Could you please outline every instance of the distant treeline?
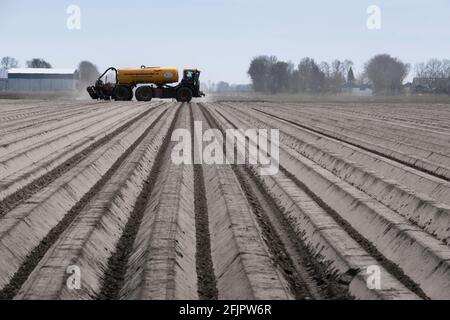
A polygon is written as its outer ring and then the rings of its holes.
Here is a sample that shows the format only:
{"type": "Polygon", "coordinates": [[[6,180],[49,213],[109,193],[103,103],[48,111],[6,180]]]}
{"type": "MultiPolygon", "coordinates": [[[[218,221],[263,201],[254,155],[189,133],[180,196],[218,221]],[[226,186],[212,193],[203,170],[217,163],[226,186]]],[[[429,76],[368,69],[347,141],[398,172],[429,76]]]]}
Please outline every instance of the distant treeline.
{"type": "MultiPolygon", "coordinates": [[[[302,59],[298,65],[288,62],[278,60],[276,56],[258,56],[252,59],[248,71],[254,91],[264,93],[274,94],[281,93],[312,93],[316,94],[327,93],[337,93],[342,92],[344,88],[350,88],[357,87],[361,88],[368,87],[378,94],[392,94],[401,93],[404,88],[403,82],[410,70],[410,65],[398,59],[387,54],[381,54],[373,57],[365,64],[361,74],[355,75],[353,69],[354,63],[350,60],[335,60],[330,63],[326,62],[317,63],[314,59],[307,57],[302,59]]],[[[420,63],[415,66],[415,77],[432,79],[426,83],[433,87],[433,81],[441,83],[443,78],[448,85],[441,85],[440,93],[450,93],[450,60],[444,60],[432,59],[425,63],[420,63]]]]}
{"type": "MultiPolygon", "coordinates": [[[[29,68],[52,68],[52,65],[48,62],[43,59],[39,58],[34,58],[26,62],[26,66],[29,68]]],[[[6,69],[17,68],[21,65],[19,65],[19,61],[13,57],[8,56],[4,56],[0,61],[0,67],[6,69]]]]}
{"type": "Polygon", "coordinates": [[[212,82],[204,83],[201,84],[202,90],[209,92],[225,93],[228,92],[249,92],[253,91],[252,86],[251,84],[228,84],[230,83],[223,81],[221,81],[217,83],[212,82]]]}

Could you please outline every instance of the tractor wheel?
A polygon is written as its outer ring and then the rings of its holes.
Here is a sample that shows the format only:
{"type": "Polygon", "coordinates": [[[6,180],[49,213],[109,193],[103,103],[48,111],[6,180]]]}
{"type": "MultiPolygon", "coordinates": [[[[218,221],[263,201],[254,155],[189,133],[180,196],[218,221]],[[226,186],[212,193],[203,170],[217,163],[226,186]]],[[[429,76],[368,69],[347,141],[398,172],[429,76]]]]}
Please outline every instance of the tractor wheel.
{"type": "Polygon", "coordinates": [[[191,89],[186,87],[181,87],[177,92],[177,101],[180,102],[189,102],[192,100],[193,94],[191,89]]]}
{"type": "Polygon", "coordinates": [[[151,101],[153,96],[153,92],[152,87],[148,86],[142,86],[138,88],[137,88],[135,92],[135,96],[138,101],[151,101]]]}
{"type": "Polygon", "coordinates": [[[114,89],[114,99],[117,101],[128,101],[132,100],[133,96],[133,92],[131,88],[127,86],[119,85],[114,89]]]}

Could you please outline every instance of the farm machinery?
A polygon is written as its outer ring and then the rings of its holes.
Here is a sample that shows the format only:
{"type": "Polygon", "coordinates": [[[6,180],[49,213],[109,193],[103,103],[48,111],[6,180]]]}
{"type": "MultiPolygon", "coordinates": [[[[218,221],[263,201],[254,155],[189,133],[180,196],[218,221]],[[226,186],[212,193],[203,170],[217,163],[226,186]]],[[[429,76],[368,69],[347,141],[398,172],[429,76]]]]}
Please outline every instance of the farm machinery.
{"type": "Polygon", "coordinates": [[[200,84],[199,79],[200,75],[200,71],[196,69],[187,69],[183,70],[183,77],[178,84],[179,78],[178,70],[174,68],[151,67],[141,66],[141,68],[127,69],[117,69],[113,67],[108,68],[97,80],[93,86],[87,87],[87,91],[93,100],[103,100],[131,101],[134,95],[137,101],[150,101],[154,98],[169,99],[175,99],[180,102],[189,102],[195,97],[201,97],[205,95],[200,89],[200,84]],[[102,80],[108,72],[113,72],[115,76],[115,83],[110,83],[102,80]]]}

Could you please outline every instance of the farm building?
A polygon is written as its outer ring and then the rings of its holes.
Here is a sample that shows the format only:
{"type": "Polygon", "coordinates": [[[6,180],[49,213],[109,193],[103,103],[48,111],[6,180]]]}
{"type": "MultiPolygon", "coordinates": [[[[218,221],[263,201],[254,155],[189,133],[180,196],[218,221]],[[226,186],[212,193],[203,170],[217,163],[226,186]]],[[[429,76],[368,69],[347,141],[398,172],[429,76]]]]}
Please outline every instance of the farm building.
{"type": "Polygon", "coordinates": [[[6,90],[7,86],[7,70],[4,68],[0,68],[0,91],[6,90]]]}
{"type": "Polygon", "coordinates": [[[347,84],[342,88],[341,93],[345,95],[358,96],[371,96],[373,95],[373,91],[370,87],[366,85],[347,84]]]}
{"type": "Polygon", "coordinates": [[[11,91],[70,91],[76,89],[78,81],[78,71],[75,69],[50,69],[28,68],[21,68],[19,69],[12,69],[8,70],[8,78],[6,90],[11,91]]]}

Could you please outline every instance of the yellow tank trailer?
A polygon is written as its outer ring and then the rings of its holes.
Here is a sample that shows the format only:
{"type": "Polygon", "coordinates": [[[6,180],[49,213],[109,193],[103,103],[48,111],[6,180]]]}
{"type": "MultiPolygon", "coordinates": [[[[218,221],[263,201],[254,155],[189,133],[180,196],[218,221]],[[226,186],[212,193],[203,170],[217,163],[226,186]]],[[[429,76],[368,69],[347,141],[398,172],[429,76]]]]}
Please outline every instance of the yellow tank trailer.
{"type": "Polygon", "coordinates": [[[193,97],[201,97],[205,95],[200,89],[200,71],[196,69],[187,69],[183,70],[183,78],[178,84],[179,74],[177,68],[146,67],[141,65],[141,68],[125,68],[117,69],[113,67],[108,68],[97,80],[95,85],[87,88],[88,93],[93,99],[108,100],[113,99],[119,101],[131,101],[134,95],[138,101],[149,101],[153,98],[170,98],[182,102],[190,102],[193,97]],[[102,78],[110,71],[115,72],[116,78],[116,83],[103,83],[102,78]],[[132,91],[136,88],[135,92],[132,91]]]}
{"type": "Polygon", "coordinates": [[[153,84],[160,85],[176,83],[179,79],[178,70],[174,68],[147,67],[146,67],[138,69],[118,69],[118,79],[119,83],[124,84],[153,84]]]}

